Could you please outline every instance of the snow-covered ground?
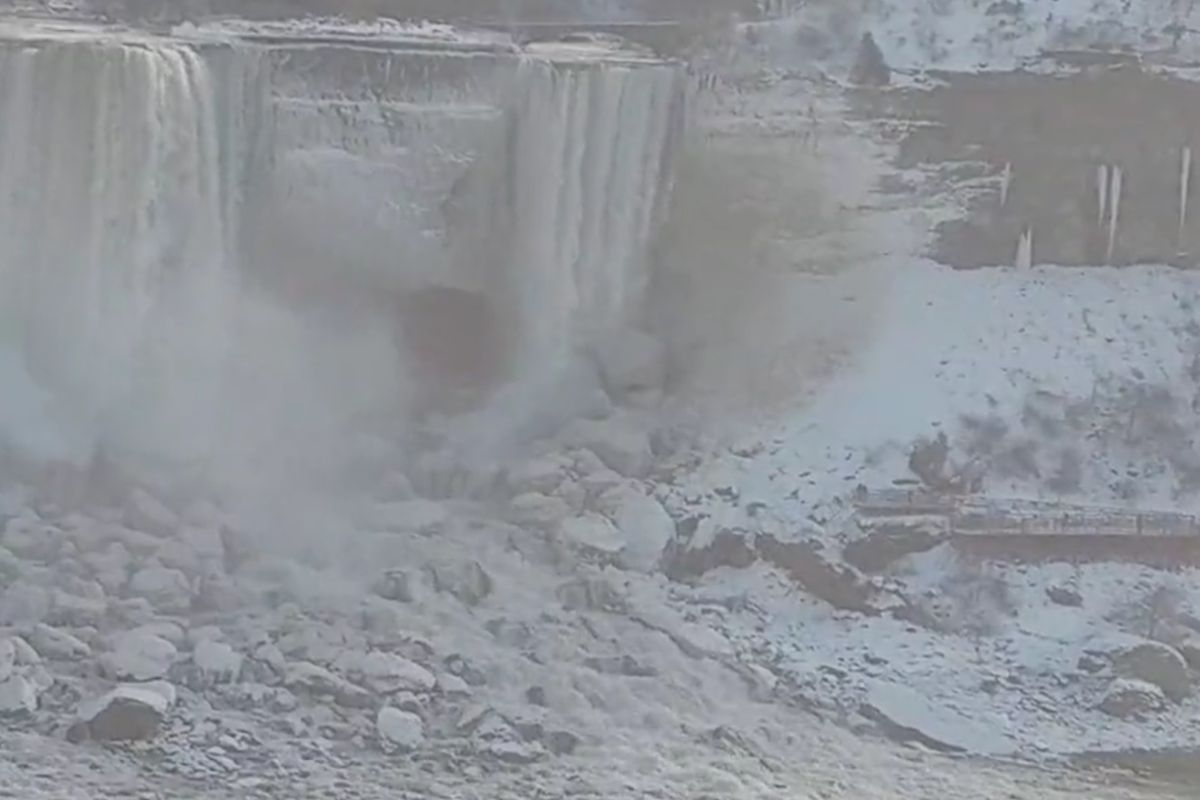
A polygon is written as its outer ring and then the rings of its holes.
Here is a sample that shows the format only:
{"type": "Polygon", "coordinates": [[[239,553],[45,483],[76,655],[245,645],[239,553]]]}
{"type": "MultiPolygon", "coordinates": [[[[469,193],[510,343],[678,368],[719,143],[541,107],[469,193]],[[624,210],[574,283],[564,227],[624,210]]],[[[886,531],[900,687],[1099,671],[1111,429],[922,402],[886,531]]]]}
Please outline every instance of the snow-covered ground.
{"type": "Polygon", "coordinates": [[[932,68],[950,70],[1011,69],[1047,50],[1124,49],[1144,53],[1168,52],[1181,59],[1194,58],[1200,43],[1194,31],[1200,27],[1200,11],[1194,3],[1171,0],[1026,0],[944,0],[940,2],[903,2],[899,0],[871,0],[855,4],[818,0],[776,20],[746,24],[744,32],[777,60],[799,64],[821,61],[846,69],[853,60],[859,36],[871,31],[891,66],[908,71],[932,68]]]}
{"type": "MultiPolygon", "coordinates": [[[[738,485],[742,506],[761,501],[782,518],[832,520],[847,508],[845,500],[858,484],[880,489],[899,479],[914,479],[907,462],[915,441],[946,433],[954,461],[982,473],[985,491],[999,496],[1066,500],[1146,509],[1200,507],[1189,469],[1200,459],[1191,432],[1200,428],[1193,400],[1200,388],[1194,371],[1200,349],[1200,318],[1195,304],[1200,276],[1168,268],[1001,268],[961,272],[927,262],[899,259],[885,269],[864,266],[887,285],[871,342],[849,357],[834,378],[797,406],[794,415],[748,434],[733,453],[714,459],[688,483],[687,494],[711,486],[738,485]],[[1078,483],[1054,481],[1066,461],[1079,463],[1078,483]],[[1012,457],[1014,447],[1026,458],[1012,457]]],[[[829,284],[854,285],[854,274],[796,279],[818,283],[825,297],[837,296],[829,284]]],[[[841,299],[852,308],[853,294],[841,299]]]]}

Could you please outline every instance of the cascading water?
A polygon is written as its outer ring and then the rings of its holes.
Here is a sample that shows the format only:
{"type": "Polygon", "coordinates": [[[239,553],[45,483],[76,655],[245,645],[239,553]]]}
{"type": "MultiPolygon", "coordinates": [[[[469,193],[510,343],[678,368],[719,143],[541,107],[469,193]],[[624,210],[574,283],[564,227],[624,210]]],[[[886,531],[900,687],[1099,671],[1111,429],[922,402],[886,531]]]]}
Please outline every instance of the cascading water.
{"type": "Polygon", "coordinates": [[[564,363],[572,349],[636,318],[649,280],[648,255],[657,214],[669,191],[671,130],[679,119],[680,75],[675,66],[613,63],[583,68],[577,64],[528,59],[518,68],[510,179],[516,231],[510,281],[523,323],[518,350],[522,362],[550,367],[564,363]]]}
{"type": "Polygon", "coordinates": [[[233,326],[240,200],[253,131],[248,128],[256,98],[245,96],[256,84],[253,58],[229,59],[219,78],[195,48],[170,42],[45,41],[34,44],[15,41],[0,47],[0,306],[3,322],[1,342],[8,386],[19,397],[25,376],[52,393],[50,408],[28,409],[24,427],[10,420],[4,430],[21,434],[53,429],[59,445],[79,452],[97,438],[192,455],[211,434],[220,404],[220,375],[233,326]]]}
{"type": "MultiPolygon", "coordinates": [[[[500,414],[537,415],[539,395],[595,337],[636,319],[649,277],[648,252],[657,215],[668,196],[671,146],[683,91],[677,66],[598,48],[534,46],[525,53],[407,48],[401,41],[379,49],[279,40],[266,45],[235,38],[189,40],[91,33],[0,42],[0,371],[9,400],[0,411],[0,433],[41,457],[81,457],[97,444],[172,461],[223,458],[220,471],[257,475],[270,464],[294,466],[312,452],[327,460],[357,420],[403,417],[414,377],[401,340],[418,341],[426,332],[395,322],[427,288],[458,287],[471,302],[486,301],[505,342],[503,378],[515,391],[493,401],[500,414]]],[[[513,421],[486,415],[488,432],[513,421]]]]}

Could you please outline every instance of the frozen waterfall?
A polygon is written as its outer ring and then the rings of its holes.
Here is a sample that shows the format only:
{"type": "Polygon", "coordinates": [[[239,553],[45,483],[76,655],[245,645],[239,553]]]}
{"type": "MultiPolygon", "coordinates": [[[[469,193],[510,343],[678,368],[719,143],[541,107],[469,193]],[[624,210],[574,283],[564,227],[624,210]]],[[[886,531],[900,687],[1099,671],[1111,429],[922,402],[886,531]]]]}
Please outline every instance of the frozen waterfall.
{"type": "Polygon", "coordinates": [[[339,438],[346,420],[404,412],[406,369],[394,335],[399,296],[444,285],[478,293],[494,306],[511,340],[504,379],[510,401],[525,406],[600,334],[638,319],[649,278],[649,254],[657,218],[669,195],[672,151],[683,90],[678,67],[647,58],[533,48],[520,55],[376,48],[98,35],[0,41],[0,371],[9,400],[0,411],[0,434],[40,457],[83,457],[96,444],[177,460],[205,459],[224,444],[260,451],[260,439],[339,438]]]}

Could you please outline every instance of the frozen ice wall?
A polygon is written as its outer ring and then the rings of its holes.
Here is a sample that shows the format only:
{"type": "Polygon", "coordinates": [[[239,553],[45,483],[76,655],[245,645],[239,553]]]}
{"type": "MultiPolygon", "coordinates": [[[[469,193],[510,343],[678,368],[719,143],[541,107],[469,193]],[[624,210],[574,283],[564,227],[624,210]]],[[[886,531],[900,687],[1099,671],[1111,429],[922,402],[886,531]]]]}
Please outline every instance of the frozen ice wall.
{"type": "Polygon", "coordinates": [[[0,44],[0,359],[6,398],[0,414],[3,431],[40,455],[84,454],[97,437],[133,447],[149,444],[173,452],[191,452],[211,435],[219,400],[219,375],[230,341],[236,293],[236,255],[242,186],[248,171],[260,102],[256,60],[246,55],[208,60],[192,47],[165,42],[13,41],[0,44]]]}

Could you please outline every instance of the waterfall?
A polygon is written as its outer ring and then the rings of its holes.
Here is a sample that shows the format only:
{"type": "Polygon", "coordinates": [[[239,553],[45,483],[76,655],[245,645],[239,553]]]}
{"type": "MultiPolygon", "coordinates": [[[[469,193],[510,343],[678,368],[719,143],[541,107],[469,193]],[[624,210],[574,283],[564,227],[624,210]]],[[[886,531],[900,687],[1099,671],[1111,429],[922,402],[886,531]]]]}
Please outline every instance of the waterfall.
{"type": "Polygon", "coordinates": [[[550,367],[561,364],[573,345],[620,324],[635,321],[649,278],[647,257],[656,218],[667,192],[672,127],[676,122],[679,72],[674,66],[603,63],[589,67],[529,59],[518,67],[515,90],[519,93],[511,142],[511,200],[515,215],[515,241],[510,280],[522,327],[518,349],[521,362],[550,367]]]}
{"type": "Polygon", "coordinates": [[[1109,173],[1108,166],[1102,164],[1097,167],[1097,194],[1098,202],[1097,227],[1103,227],[1107,209],[1109,181],[1109,173]]]}
{"type": "MultiPolygon", "coordinates": [[[[19,365],[24,374],[4,376],[12,386],[28,380],[52,392],[56,407],[42,411],[71,421],[82,439],[115,436],[187,449],[201,445],[219,405],[220,373],[231,330],[240,204],[252,133],[247,110],[256,104],[247,94],[255,84],[253,59],[231,60],[217,77],[201,52],[184,44],[82,41],[0,45],[0,348],[10,372],[19,365]]],[[[15,425],[0,417],[0,427],[11,430],[15,425]]]]}
{"type": "Polygon", "coordinates": [[[1001,208],[1007,204],[1010,188],[1012,176],[1012,166],[1011,162],[1006,162],[1002,175],[1000,202],[1001,208]]]}

